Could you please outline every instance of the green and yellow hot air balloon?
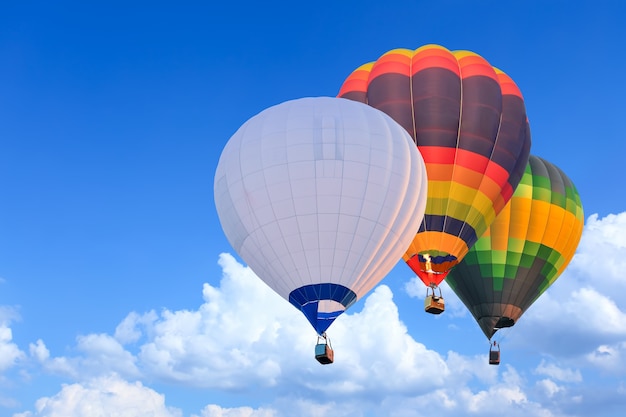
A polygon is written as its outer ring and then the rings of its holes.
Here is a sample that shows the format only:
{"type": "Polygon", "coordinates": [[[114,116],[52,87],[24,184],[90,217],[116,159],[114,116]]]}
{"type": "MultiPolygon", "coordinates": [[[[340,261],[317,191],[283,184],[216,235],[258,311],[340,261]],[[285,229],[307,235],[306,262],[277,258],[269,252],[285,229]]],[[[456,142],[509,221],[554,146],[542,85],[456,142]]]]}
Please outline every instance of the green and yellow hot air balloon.
{"type": "Polygon", "coordinates": [[[581,199],[572,181],[556,166],[539,157],[531,155],[524,174],[511,200],[485,233],[469,251],[463,260],[448,274],[446,281],[467,307],[486,336],[490,340],[498,329],[513,326],[522,315],[563,272],[573,257],[582,235],[584,220],[581,199]]]}

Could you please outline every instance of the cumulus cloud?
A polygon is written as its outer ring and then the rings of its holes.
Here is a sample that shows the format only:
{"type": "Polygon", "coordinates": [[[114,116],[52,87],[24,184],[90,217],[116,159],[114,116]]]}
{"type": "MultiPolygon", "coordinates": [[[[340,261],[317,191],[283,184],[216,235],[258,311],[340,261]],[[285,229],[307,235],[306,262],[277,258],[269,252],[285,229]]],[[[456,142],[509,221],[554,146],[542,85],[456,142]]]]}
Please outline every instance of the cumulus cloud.
{"type": "Polygon", "coordinates": [[[603,218],[599,218],[597,214],[592,214],[586,221],[582,239],[579,245],[577,254],[570,267],[579,274],[579,280],[588,282],[601,293],[610,294],[612,299],[622,306],[626,303],[626,276],[624,272],[626,268],[626,219],[626,212],[618,214],[610,214],[603,218]]]}
{"type": "Polygon", "coordinates": [[[445,362],[440,356],[412,338],[400,318],[389,287],[380,286],[367,298],[362,311],[341,316],[331,328],[332,342],[336,350],[336,363],[331,367],[323,368],[313,360],[313,349],[317,335],[302,315],[259,280],[250,269],[238,263],[231,255],[222,254],[219,261],[225,273],[218,288],[205,283],[203,290],[204,304],[194,311],[164,311],[157,318],[152,311],[146,317],[133,313],[125,319],[116,332],[124,340],[135,340],[150,335],[148,340],[139,346],[137,360],[145,373],[154,377],[200,387],[236,390],[288,384],[302,390],[332,396],[347,394],[380,395],[397,390],[413,392],[428,389],[433,383],[441,386],[448,371],[445,362]]]}
{"type": "Polygon", "coordinates": [[[536,383],[538,390],[543,391],[548,398],[552,398],[558,393],[563,391],[563,388],[550,379],[542,379],[536,383]]]}
{"type": "Polygon", "coordinates": [[[154,320],[139,316],[127,319],[128,329],[150,337],[139,348],[138,358],[145,372],[160,378],[194,386],[228,389],[240,389],[249,385],[272,386],[281,375],[281,357],[287,350],[291,354],[305,356],[304,345],[298,350],[299,342],[304,334],[311,335],[307,330],[307,322],[294,308],[274,293],[247,268],[239,264],[229,255],[222,255],[219,262],[225,272],[219,289],[206,283],[203,288],[204,303],[196,310],[164,311],[154,320]]]}
{"type": "Polygon", "coordinates": [[[605,373],[620,375],[626,375],[626,340],[612,345],[600,345],[592,352],[585,355],[585,357],[589,363],[605,373]]]}
{"type": "Polygon", "coordinates": [[[14,366],[17,362],[25,357],[25,355],[13,341],[12,329],[8,326],[9,320],[1,320],[1,313],[0,315],[0,373],[5,371],[14,366]]]}
{"type": "MultiPolygon", "coordinates": [[[[534,361],[527,373],[507,364],[496,367],[487,365],[486,355],[467,356],[462,354],[463,340],[457,341],[455,349],[444,356],[417,339],[419,335],[409,332],[400,315],[389,286],[380,285],[361,303],[338,319],[329,330],[337,360],[332,366],[321,366],[312,358],[316,335],[302,314],[268,288],[246,267],[226,253],[218,258],[224,274],[218,285],[205,284],[202,290],[203,302],[196,309],[139,313],[133,311],[117,326],[114,335],[90,334],[77,338],[74,357],[53,356],[41,340],[30,345],[30,355],[50,372],[74,378],[76,382],[66,386],[55,396],[37,402],[38,415],[45,415],[41,403],[62,407],[61,402],[91,394],[99,399],[106,380],[132,385],[129,381],[144,380],[157,381],[206,390],[219,398],[219,393],[255,394],[264,398],[264,404],[243,402],[229,407],[210,401],[192,417],[280,417],[294,415],[314,417],[332,414],[336,416],[429,416],[425,410],[436,410],[440,417],[473,415],[548,416],[570,416],[595,407],[598,396],[587,393],[596,370],[626,369],[625,305],[619,296],[597,286],[593,268],[586,262],[573,262],[564,275],[531,309],[511,331],[507,345],[509,349],[522,348],[525,340],[531,340],[534,361]],[[591,302],[596,302],[594,310],[587,308],[591,302]],[[114,380],[106,371],[116,371],[114,380]]],[[[448,310],[442,319],[465,326],[472,321],[450,289],[444,286],[448,310]],[[448,314],[458,308],[458,314],[448,314]]],[[[592,232],[585,230],[583,241],[590,235],[595,239],[621,224],[618,217],[593,220],[592,232]]],[[[620,386],[615,382],[615,388],[603,386],[602,397],[619,407],[620,386]]],[[[603,249],[626,260],[626,249],[618,242],[603,249]]],[[[597,249],[597,245],[582,245],[577,257],[597,249]]],[[[159,403],[164,415],[176,415],[177,411],[159,403]]],[[[141,385],[141,392],[155,392],[141,385]]],[[[618,287],[619,277],[611,277],[618,287]]]]}
{"type": "Polygon", "coordinates": [[[406,327],[400,320],[397,307],[393,301],[393,294],[387,286],[381,284],[367,299],[361,312],[346,315],[343,319],[334,324],[332,329],[339,356],[333,370],[333,382],[324,384],[323,380],[327,380],[328,370],[323,373],[315,372],[314,380],[321,376],[319,387],[328,392],[337,392],[350,394],[361,393],[365,394],[370,398],[391,393],[417,394],[444,384],[449,371],[444,359],[436,352],[428,349],[409,335],[406,327]]]}
{"type": "Polygon", "coordinates": [[[556,380],[566,382],[582,382],[582,375],[578,369],[562,368],[553,363],[548,363],[543,359],[540,364],[535,368],[535,373],[540,375],[544,375],[556,380]]]}
{"type": "Polygon", "coordinates": [[[50,353],[44,342],[40,339],[34,343],[30,343],[29,348],[30,356],[42,365],[43,369],[51,373],[59,375],[74,377],[74,378],[79,376],[79,370],[74,367],[66,357],[59,357],[51,358],[50,353]]]}
{"type": "Polygon", "coordinates": [[[380,285],[366,298],[361,310],[344,314],[331,327],[332,341],[336,351],[336,363],[329,367],[321,366],[312,358],[316,335],[299,312],[264,285],[252,272],[229,255],[224,254],[218,259],[224,273],[218,287],[207,284],[203,287],[204,303],[194,310],[130,313],[117,327],[114,335],[94,334],[77,337],[75,357],[54,357],[41,340],[30,345],[30,355],[49,372],[74,378],[77,382],[64,386],[57,395],[40,399],[35,406],[36,412],[24,412],[21,416],[88,415],[87,403],[100,410],[120,409],[121,415],[136,406],[124,395],[133,393],[138,398],[147,397],[133,415],[177,415],[178,411],[165,406],[163,396],[140,384],[128,382],[137,378],[165,381],[220,392],[265,392],[264,397],[271,398],[266,406],[258,407],[247,404],[229,408],[218,404],[209,404],[199,411],[198,417],[282,417],[296,414],[303,417],[323,416],[332,411],[334,416],[421,416],[426,409],[439,409],[441,416],[461,416],[468,410],[476,410],[487,407],[486,414],[509,407],[541,415],[541,407],[527,398],[525,383],[512,368],[500,375],[497,368],[488,366],[485,356],[467,357],[452,351],[444,357],[411,337],[401,319],[391,291],[386,285],[380,285]]]}
{"type": "Polygon", "coordinates": [[[75,350],[81,354],[71,357],[53,357],[41,339],[30,346],[30,354],[50,372],[75,378],[98,375],[111,370],[127,378],[144,377],[192,386],[228,390],[247,390],[288,385],[305,392],[313,392],[330,397],[340,395],[382,396],[390,392],[418,392],[428,390],[433,384],[443,386],[448,370],[444,359],[412,338],[400,318],[389,287],[379,286],[365,301],[362,311],[340,317],[332,327],[332,341],[337,351],[337,362],[331,367],[323,368],[312,358],[316,335],[302,314],[268,288],[250,269],[238,263],[231,255],[222,254],[219,261],[224,273],[219,288],[206,283],[203,288],[204,303],[196,310],[164,311],[158,314],[153,311],[144,314],[130,313],[116,328],[115,335],[93,334],[78,337],[75,350]]]}
{"type": "Polygon", "coordinates": [[[148,328],[158,319],[157,314],[153,311],[141,315],[135,312],[131,312],[116,328],[114,335],[115,339],[125,345],[139,342],[142,336],[142,332],[137,327],[148,328]]]}
{"type": "Polygon", "coordinates": [[[256,410],[250,407],[223,408],[215,404],[208,405],[201,411],[200,415],[192,415],[192,417],[275,417],[277,413],[273,410],[267,409],[258,409],[256,410]]]}
{"type": "Polygon", "coordinates": [[[12,332],[10,328],[5,326],[0,326],[0,372],[1,372],[13,366],[17,360],[22,358],[24,355],[17,346],[12,341],[12,332]]]}
{"type": "MultiPolygon", "coordinates": [[[[561,276],[529,309],[515,326],[510,339],[520,345],[532,344],[534,348],[552,356],[570,357],[572,361],[586,360],[589,366],[597,365],[599,346],[611,346],[620,351],[622,342],[626,342],[626,276],[623,271],[626,267],[626,213],[599,218],[594,214],[587,219],[579,247],[571,263],[561,276]]],[[[612,366],[623,364],[623,355],[612,354],[603,357],[607,360],[613,360],[612,366]]]]}
{"type": "Polygon", "coordinates": [[[108,416],[131,417],[182,417],[182,411],[166,406],[164,396],[146,387],[140,382],[131,383],[114,375],[102,376],[86,382],[64,385],[59,393],[51,397],[43,397],[36,401],[34,413],[30,411],[22,413],[14,414],[14,417],[97,417],[108,416]]]}
{"type": "Polygon", "coordinates": [[[76,350],[81,354],[73,357],[51,357],[48,349],[42,340],[29,344],[29,350],[31,357],[38,361],[47,372],[76,378],[92,376],[112,372],[118,372],[128,377],[135,377],[139,375],[139,371],[135,363],[135,357],[129,352],[112,336],[105,334],[90,334],[77,337],[76,350]]]}

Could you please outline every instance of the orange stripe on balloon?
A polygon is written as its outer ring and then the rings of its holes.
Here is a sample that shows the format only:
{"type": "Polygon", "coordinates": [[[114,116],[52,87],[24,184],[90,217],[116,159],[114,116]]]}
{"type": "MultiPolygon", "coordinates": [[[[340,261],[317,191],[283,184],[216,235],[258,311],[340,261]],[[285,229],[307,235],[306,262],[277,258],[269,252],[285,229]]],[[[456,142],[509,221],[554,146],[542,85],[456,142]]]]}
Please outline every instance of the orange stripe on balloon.
{"type": "Polygon", "coordinates": [[[496,73],[501,87],[502,95],[513,95],[518,97],[523,100],[523,97],[521,91],[514,81],[508,75],[497,68],[493,67],[496,73]]]}
{"type": "Polygon", "coordinates": [[[427,175],[429,181],[449,181],[452,179],[454,168],[454,164],[444,164],[429,162],[431,163],[426,163],[427,175]]]}
{"type": "Polygon", "coordinates": [[[466,186],[471,187],[476,189],[478,193],[484,194],[489,200],[493,201],[497,199],[500,194],[501,186],[488,176],[486,176],[481,172],[474,171],[463,167],[457,167],[455,174],[454,180],[459,183],[466,186]]]}
{"type": "Polygon", "coordinates": [[[352,72],[344,82],[339,92],[338,96],[341,96],[347,93],[352,91],[365,92],[367,91],[367,85],[370,74],[371,69],[373,66],[373,62],[362,65],[358,68],[352,72]]]}
{"type": "Polygon", "coordinates": [[[360,92],[367,93],[367,79],[350,78],[345,81],[340,90],[338,96],[340,97],[349,92],[360,92]]]}
{"type": "Polygon", "coordinates": [[[409,247],[402,258],[406,261],[416,254],[433,253],[447,253],[460,259],[467,253],[468,249],[467,245],[460,237],[451,235],[440,231],[424,231],[418,233],[409,247]]]}
{"type": "Polygon", "coordinates": [[[418,48],[415,52],[415,54],[412,60],[412,75],[422,70],[435,67],[447,69],[459,76],[459,64],[452,52],[445,48],[435,45],[427,45],[429,46],[418,48]]]}
{"type": "Polygon", "coordinates": [[[498,83],[498,78],[492,66],[482,57],[469,51],[456,51],[452,53],[457,57],[461,69],[460,72],[462,78],[466,78],[474,76],[485,76],[491,78],[498,83]]]}
{"type": "Polygon", "coordinates": [[[441,231],[423,231],[418,233],[405,253],[403,257],[405,261],[414,255],[420,253],[448,253],[458,258],[457,253],[454,252],[455,247],[459,241],[463,243],[466,246],[465,242],[460,238],[441,231]]]}
{"type": "MultiPolygon", "coordinates": [[[[498,200],[496,195],[503,194],[507,202],[512,194],[510,185],[508,184],[509,174],[503,167],[489,160],[485,157],[470,151],[454,148],[430,146],[418,146],[426,165],[427,172],[430,180],[450,180],[449,169],[445,167],[455,165],[489,178],[490,182],[485,182],[480,191],[494,199],[498,200]],[[496,187],[498,192],[494,194],[496,187]],[[502,194],[499,190],[502,189],[502,194]],[[510,192],[508,196],[506,194],[510,192]]],[[[465,181],[458,181],[455,173],[454,180],[468,186],[465,181]]]]}
{"type": "Polygon", "coordinates": [[[395,49],[384,54],[375,62],[371,70],[370,76],[370,80],[386,73],[396,73],[409,76],[411,63],[412,51],[405,49],[395,49]]]}

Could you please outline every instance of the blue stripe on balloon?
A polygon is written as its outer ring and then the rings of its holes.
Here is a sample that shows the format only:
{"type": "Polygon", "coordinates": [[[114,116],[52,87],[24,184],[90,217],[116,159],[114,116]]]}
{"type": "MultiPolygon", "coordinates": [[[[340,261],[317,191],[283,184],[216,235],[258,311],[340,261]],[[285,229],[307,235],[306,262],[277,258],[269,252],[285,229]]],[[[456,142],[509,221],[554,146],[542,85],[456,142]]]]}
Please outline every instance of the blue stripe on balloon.
{"type": "Polygon", "coordinates": [[[303,286],[292,291],[289,295],[289,300],[291,304],[302,311],[305,316],[320,335],[325,332],[332,323],[343,311],[356,302],[357,298],[356,293],[348,288],[338,284],[330,283],[322,283],[303,286]],[[319,300],[332,300],[344,305],[344,310],[332,312],[318,312],[319,300]]]}
{"type": "Polygon", "coordinates": [[[430,215],[426,214],[418,232],[433,231],[443,232],[455,236],[459,237],[470,247],[476,242],[478,238],[474,229],[471,225],[463,221],[448,216],[434,215],[430,215]]]}
{"type": "MultiPolygon", "coordinates": [[[[457,257],[447,254],[449,255],[441,256],[430,256],[430,261],[434,264],[442,264],[446,262],[452,262],[458,259],[457,258],[457,257]]],[[[427,262],[426,258],[421,254],[419,254],[418,253],[419,261],[423,263],[427,262]]]]}

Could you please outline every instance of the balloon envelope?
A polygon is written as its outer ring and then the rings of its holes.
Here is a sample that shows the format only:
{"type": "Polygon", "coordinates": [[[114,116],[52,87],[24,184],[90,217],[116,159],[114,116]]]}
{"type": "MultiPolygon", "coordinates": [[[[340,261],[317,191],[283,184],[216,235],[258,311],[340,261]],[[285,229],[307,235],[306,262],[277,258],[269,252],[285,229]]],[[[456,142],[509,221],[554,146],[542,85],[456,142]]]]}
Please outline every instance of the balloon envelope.
{"type": "Polygon", "coordinates": [[[470,250],[463,260],[449,274],[446,281],[468,308],[487,337],[491,338],[498,328],[511,327],[530,306],[560,275],[573,257],[582,234],[584,218],[580,197],[573,183],[558,167],[538,157],[531,156],[523,177],[511,200],[485,233],[470,250]]]}
{"type": "Polygon", "coordinates": [[[418,232],[403,257],[407,263],[428,286],[438,285],[444,278],[447,271],[460,261],[510,199],[524,171],[530,150],[530,133],[522,94],[510,77],[492,66],[482,57],[469,51],[450,51],[438,45],[427,45],[415,50],[397,49],[387,52],[376,61],[359,67],[344,82],[338,96],[366,103],[387,113],[405,128],[413,138],[425,161],[428,174],[428,199],[424,219],[418,232]]]}
{"type": "Polygon", "coordinates": [[[323,333],[338,316],[377,284],[395,265],[419,228],[426,202],[427,179],[424,162],[408,133],[386,114],[363,104],[341,98],[317,97],[289,101],[267,109],[247,121],[228,141],[219,160],[214,185],[215,202],[222,227],[231,245],[256,274],[275,291],[301,310],[319,334],[323,333]]]}

